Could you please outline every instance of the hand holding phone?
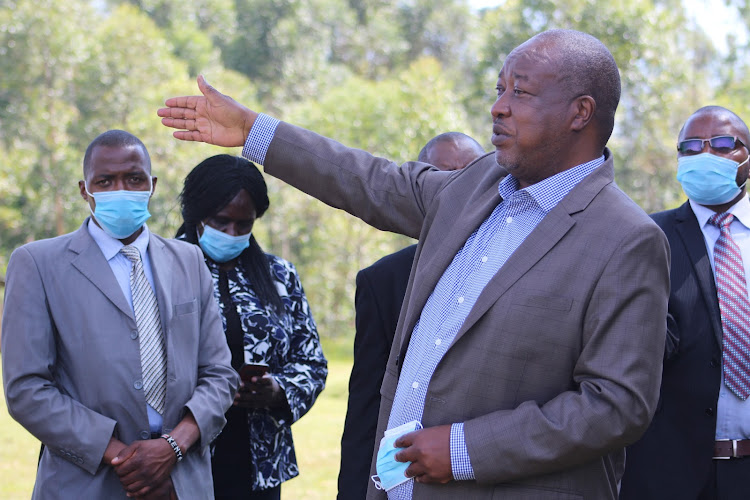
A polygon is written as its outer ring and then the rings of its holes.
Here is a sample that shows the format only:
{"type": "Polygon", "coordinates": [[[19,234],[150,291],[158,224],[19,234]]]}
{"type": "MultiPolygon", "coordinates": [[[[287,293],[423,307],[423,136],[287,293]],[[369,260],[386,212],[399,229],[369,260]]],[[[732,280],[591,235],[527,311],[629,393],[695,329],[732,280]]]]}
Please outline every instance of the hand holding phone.
{"type": "Polygon", "coordinates": [[[245,364],[241,367],[239,371],[241,379],[245,382],[249,383],[253,377],[261,377],[266,374],[269,370],[269,366],[267,364],[259,363],[253,364],[245,364]]]}

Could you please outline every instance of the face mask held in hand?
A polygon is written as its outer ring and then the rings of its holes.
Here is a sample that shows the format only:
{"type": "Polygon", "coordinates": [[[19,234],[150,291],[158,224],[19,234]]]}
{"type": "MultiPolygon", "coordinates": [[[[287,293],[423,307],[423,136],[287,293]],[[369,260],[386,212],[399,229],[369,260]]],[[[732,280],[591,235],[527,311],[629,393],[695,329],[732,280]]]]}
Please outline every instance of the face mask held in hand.
{"type": "Polygon", "coordinates": [[[140,229],[151,215],[148,210],[148,204],[153,188],[151,177],[149,177],[150,187],[148,191],[131,191],[127,190],[109,191],[103,191],[93,194],[85,187],[86,193],[95,200],[95,210],[91,210],[91,205],[89,208],[93,217],[106,234],[116,239],[121,240],[130,236],[140,229]]]}
{"type": "Polygon", "coordinates": [[[710,206],[719,205],[729,202],[740,194],[742,188],[737,186],[736,179],[738,168],[747,162],[750,157],[741,163],[709,153],[703,153],[692,156],[683,156],[678,158],[678,166],[677,179],[681,184],[688,198],[699,204],[710,206]]]}
{"type": "Polygon", "coordinates": [[[405,471],[412,462],[399,462],[395,460],[395,456],[402,448],[398,448],[394,447],[394,443],[399,437],[415,430],[423,428],[420,422],[414,420],[392,429],[386,430],[384,436],[381,440],[376,460],[376,467],[377,475],[371,477],[377,489],[388,491],[412,478],[405,476],[405,471]]]}
{"type": "Polygon", "coordinates": [[[227,262],[239,256],[245,249],[249,247],[249,240],[252,232],[242,235],[236,236],[232,236],[204,224],[204,230],[202,235],[199,239],[199,244],[205,253],[216,262],[221,263],[227,262]]]}

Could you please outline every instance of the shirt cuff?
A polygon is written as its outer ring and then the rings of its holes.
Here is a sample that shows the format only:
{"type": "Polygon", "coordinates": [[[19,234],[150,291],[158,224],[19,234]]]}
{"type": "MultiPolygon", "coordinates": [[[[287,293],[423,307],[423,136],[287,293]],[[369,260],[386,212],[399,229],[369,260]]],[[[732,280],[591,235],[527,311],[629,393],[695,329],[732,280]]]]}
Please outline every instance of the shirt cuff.
{"type": "Polygon", "coordinates": [[[275,130],[280,121],[277,119],[261,113],[257,117],[245,142],[242,153],[242,156],[253,162],[263,165],[267,151],[275,134],[275,130]]]}
{"type": "Polygon", "coordinates": [[[465,440],[463,423],[455,423],[451,425],[450,442],[451,467],[454,480],[474,480],[475,478],[473,467],[472,467],[465,440]]]}

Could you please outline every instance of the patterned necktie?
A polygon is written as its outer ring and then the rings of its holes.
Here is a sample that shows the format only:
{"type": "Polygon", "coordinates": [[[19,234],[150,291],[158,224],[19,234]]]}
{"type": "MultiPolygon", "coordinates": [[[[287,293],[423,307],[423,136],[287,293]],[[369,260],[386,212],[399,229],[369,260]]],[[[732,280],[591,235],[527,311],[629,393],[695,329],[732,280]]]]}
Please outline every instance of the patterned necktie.
{"type": "Polygon", "coordinates": [[[735,216],[729,213],[713,214],[708,222],[720,229],[720,235],[714,247],[715,273],[723,332],[723,373],[726,386],[742,400],[746,400],[750,392],[750,340],[747,326],[750,321],[750,303],[748,299],[743,262],[739,247],[732,238],[729,227],[735,216]]]}
{"type": "Polygon", "coordinates": [[[139,338],[143,383],[147,403],[161,415],[164,411],[166,388],[166,356],[162,329],[157,301],[145,274],[140,254],[136,247],[128,245],[119,250],[133,263],[130,276],[130,282],[132,298],[139,338]]]}

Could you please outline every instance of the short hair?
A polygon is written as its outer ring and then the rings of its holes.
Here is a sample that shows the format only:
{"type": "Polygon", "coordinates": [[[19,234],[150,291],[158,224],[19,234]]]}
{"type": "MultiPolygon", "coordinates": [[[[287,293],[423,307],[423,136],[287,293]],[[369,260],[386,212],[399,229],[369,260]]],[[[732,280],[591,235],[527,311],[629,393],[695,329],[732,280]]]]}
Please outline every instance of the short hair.
{"type": "Polygon", "coordinates": [[[554,54],[558,67],[559,80],[568,89],[571,97],[590,95],[597,104],[593,119],[598,123],[600,145],[603,150],[611,136],[614,126],[615,113],[621,96],[621,84],[619,70],[612,54],[603,43],[592,35],[573,30],[556,29],[543,32],[532,38],[552,42],[559,53],[554,54]]]}
{"type": "Polygon", "coordinates": [[[750,148],[750,132],[747,125],[741,117],[729,109],[716,105],[709,105],[700,108],[693,113],[691,115],[682,126],[677,137],[682,137],[685,126],[690,119],[691,118],[697,115],[704,114],[708,114],[727,115],[731,117],[739,130],[740,138],[746,147],[750,148]]]}
{"type": "Polygon", "coordinates": [[[479,156],[484,154],[485,152],[482,146],[472,137],[460,132],[446,132],[436,136],[429,140],[419,153],[417,161],[424,163],[430,163],[429,158],[430,153],[435,146],[439,143],[446,142],[454,142],[459,143],[462,141],[468,142],[471,147],[475,149],[479,156]]]}
{"type": "Polygon", "coordinates": [[[144,153],[147,163],[147,167],[149,174],[151,169],[151,163],[150,156],[146,147],[140,139],[127,131],[114,129],[105,132],[96,137],[88,146],[85,152],[83,163],[83,173],[85,178],[90,169],[91,157],[95,148],[99,146],[108,147],[124,147],[137,146],[141,148],[144,153]]]}

